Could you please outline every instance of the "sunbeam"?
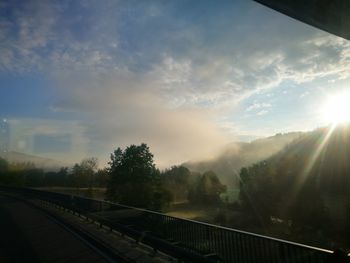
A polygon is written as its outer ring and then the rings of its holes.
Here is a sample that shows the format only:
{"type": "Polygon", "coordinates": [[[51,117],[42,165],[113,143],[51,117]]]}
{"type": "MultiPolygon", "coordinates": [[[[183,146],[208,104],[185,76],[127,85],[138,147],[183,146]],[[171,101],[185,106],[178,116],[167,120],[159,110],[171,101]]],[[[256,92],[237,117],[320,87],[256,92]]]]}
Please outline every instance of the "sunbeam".
{"type": "Polygon", "coordinates": [[[298,195],[305,181],[308,177],[310,173],[316,162],[320,156],[331,136],[337,126],[336,122],[330,126],[330,127],[327,132],[328,133],[323,134],[319,140],[319,143],[317,147],[310,157],[302,171],[296,181],[296,183],[293,188],[289,199],[290,205],[294,202],[298,195]]]}

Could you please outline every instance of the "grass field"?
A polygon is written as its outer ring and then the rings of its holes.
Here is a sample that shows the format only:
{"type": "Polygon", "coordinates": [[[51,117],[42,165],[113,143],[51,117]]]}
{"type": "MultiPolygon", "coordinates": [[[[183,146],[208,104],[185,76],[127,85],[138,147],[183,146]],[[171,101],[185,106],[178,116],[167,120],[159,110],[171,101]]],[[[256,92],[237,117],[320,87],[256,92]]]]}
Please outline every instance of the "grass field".
{"type": "MultiPolygon", "coordinates": [[[[218,220],[220,220],[217,215],[225,215],[225,217],[233,217],[232,211],[224,207],[211,206],[205,205],[207,204],[193,206],[187,202],[183,202],[179,203],[178,202],[170,205],[169,209],[166,212],[167,215],[176,217],[180,218],[196,220],[210,223],[214,223],[221,224],[218,220]]],[[[106,188],[91,188],[93,189],[85,188],[63,187],[42,187],[36,189],[42,190],[56,192],[65,194],[74,195],[102,200],[104,200],[106,188]]],[[[231,199],[236,199],[238,195],[234,192],[229,194],[231,199]]]]}

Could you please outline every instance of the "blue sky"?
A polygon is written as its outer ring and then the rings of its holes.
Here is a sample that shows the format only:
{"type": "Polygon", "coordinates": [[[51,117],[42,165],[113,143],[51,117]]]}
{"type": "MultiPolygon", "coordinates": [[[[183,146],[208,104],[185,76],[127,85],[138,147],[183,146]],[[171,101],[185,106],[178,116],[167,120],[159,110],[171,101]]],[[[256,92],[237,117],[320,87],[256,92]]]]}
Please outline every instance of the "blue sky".
{"type": "Polygon", "coordinates": [[[111,1],[30,1],[1,1],[0,9],[0,117],[8,119],[12,128],[11,149],[69,161],[79,161],[82,157],[97,156],[104,162],[115,147],[144,142],[150,145],[160,167],[188,160],[212,156],[228,142],[272,135],[279,132],[310,130],[325,124],[320,113],[322,106],[328,95],[348,88],[350,73],[350,45],[347,41],[292,19],[251,1],[246,0],[224,1],[111,1]]]}

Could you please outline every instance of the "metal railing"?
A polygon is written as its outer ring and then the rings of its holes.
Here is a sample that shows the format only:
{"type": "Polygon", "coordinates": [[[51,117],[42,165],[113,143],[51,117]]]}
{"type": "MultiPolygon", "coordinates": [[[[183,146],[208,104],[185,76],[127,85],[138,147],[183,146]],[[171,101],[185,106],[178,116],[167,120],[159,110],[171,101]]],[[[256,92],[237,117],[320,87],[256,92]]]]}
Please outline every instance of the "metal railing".
{"type": "Polygon", "coordinates": [[[270,263],[294,262],[299,263],[321,263],[332,262],[333,251],[309,246],[247,232],[190,220],[182,219],[147,210],[131,207],[110,202],[97,200],[70,195],[26,188],[0,187],[0,189],[14,192],[33,197],[65,208],[85,216],[135,239],[151,246],[156,249],[190,262],[224,262],[247,263],[253,262],[270,263]]]}

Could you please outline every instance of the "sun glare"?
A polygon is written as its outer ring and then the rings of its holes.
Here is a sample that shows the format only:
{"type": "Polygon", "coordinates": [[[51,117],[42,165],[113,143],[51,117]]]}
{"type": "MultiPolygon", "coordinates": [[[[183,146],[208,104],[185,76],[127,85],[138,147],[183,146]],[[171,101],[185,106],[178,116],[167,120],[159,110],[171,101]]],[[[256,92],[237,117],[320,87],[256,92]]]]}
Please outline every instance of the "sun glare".
{"type": "Polygon", "coordinates": [[[350,92],[344,92],[329,97],[328,100],[323,109],[323,113],[325,121],[329,123],[337,124],[340,123],[350,122],[350,92]]]}

